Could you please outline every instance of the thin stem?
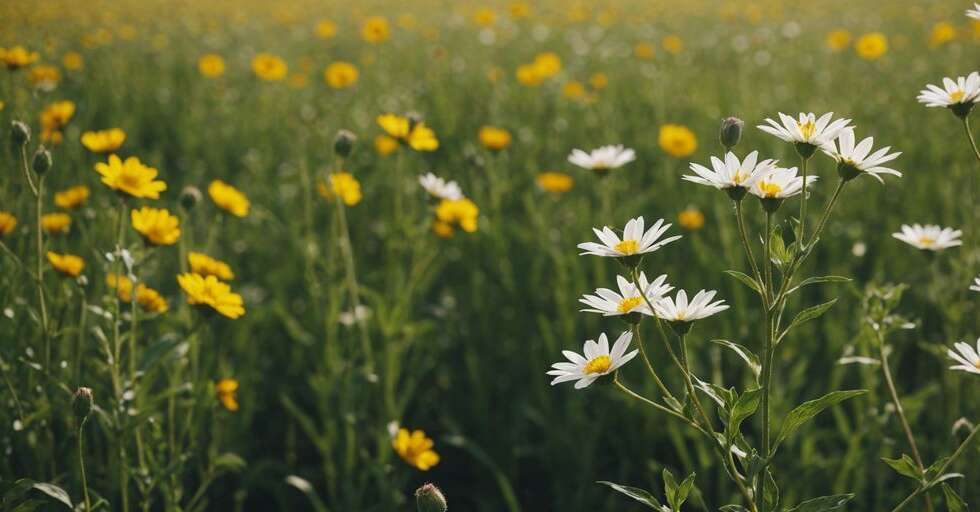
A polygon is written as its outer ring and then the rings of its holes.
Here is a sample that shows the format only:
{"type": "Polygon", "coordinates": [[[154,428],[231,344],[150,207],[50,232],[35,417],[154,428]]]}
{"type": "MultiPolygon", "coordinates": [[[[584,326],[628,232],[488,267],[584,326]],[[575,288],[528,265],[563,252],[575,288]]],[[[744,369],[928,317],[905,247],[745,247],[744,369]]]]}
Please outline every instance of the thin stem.
{"type": "Polygon", "coordinates": [[[971,129],[968,116],[963,116],[963,123],[966,134],[972,148],[974,154],[980,163],[980,149],[979,149],[972,133],[972,129],[971,129]]]}
{"type": "Polygon", "coordinates": [[[681,358],[681,362],[688,391],[695,408],[699,413],[707,428],[713,431],[713,425],[700,402],[693,385],[692,374],[689,366],[686,342],[686,335],[679,335],[681,358]]]}
{"type": "Polygon", "coordinates": [[[43,275],[44,267],[44,239],[42,226],[43,208],[43,193],[44,175],[39,175],[37,185],[35,190],[36,210],[36,268],[35,273],[41,322],[41,332],[45,353],[45,371],[49,371],[49,367],[51,358],[51,351],[48,324],[48,317],[44,289],[43,275]]]}
{"type": "Polygon", "coordinates": [[[970,444],[980,431],[980,423],[978,423],[964,441],[960,445],[957,449],[938,470],[932,480],[928,481],[917,489],[894,508],[891,512],[897,512],[901,510],[917,496],[935,485],[941,477],[945,475],[947,470],[965,451],[968,445],[970,444]]]}
{"type": "Polygon", "coordinates": [[[738,231],[741,242],[746,253],[747,258],[753,271],[754,277],[760,282],[762,282],[762,276],[750,245],[748,238],[743,216],[741,204],[741,200],[734,201],[735,213],[738,231]]]}
{"type": "MultiPolygon", "coordinates": [[[[762,394],[760,406],[762,410],[761,421],[761,455],[768,461],[770,454],[770,395],[773,355],[773,335],[770,316],[770,301],[763,299],[763,324],[765,331],[765,343],[762,373],[763,378],[762,385],[762,394]]],[[[767,295],[771,294],[771,252],[770,237],[772,218],[772,213],[767,212],[765,226],[766,230],[763,237],[764,249],[764,273],[765,277],[764,288],[767,295]]],[[[764,474],[760,474],[758,478],[756,500],[758,509],[765,512],[765,502],[764,498],[766,485],[764,474]]]]}
{"type": "Polygon", "coordinates": [[[830,215],[833,210],[846,183],[845,179],[840,179],[831,199],[823,213],[811,240],[817,240],[825,227],[830,215]]]}
{"type": "Polygon", "coordinates": [[[799,223],[800,221],[799,232],[799,248],[801,249],[805,248],[805,229],[806,209],[808,192],[807,181],[807,170],[808,158],[801,156],[801,174],[803,182],[803,189],[801,193],[800,212],[799,223]]]}
{"type": "Polygon", "coordinates": [[[91,512],[91,504],[89,495],[84,461],[83,448],[83,428],[87,418],[81,420],[78,429],[77,447],[80,471],[85,507],[85,512],[91,512]]]}
{"type": "Polygon", "coordinates": [[[658,387],[665,397],[674,398],[655,370],[646,354],[644,344],[641,338],[639,323],[635,323],[632,327],[633,332],[642,357],[649,372],[654,379],[658,387]]]}
{"type": "Polygon", "coordinates": [[[679,413],[660,404],[642,396],[634,392],[619,381],[618,374],[614,378],[613,383],[626,394],[651,406],[660,411],[680,420],[703,434],[707,435],[708,433],[699,425],[695,422],[679,413]]]}
{"type": "Polygon", "coordinates": [[[340,229],[340,243],[345,265],[347,285],[349,293],[353,319],[361,334],[362,349],[366,360],[366,369],[369,374],[374,372],[374,357],[370,339],[366,327],[359,317],[360,303],[358,282],[356,276],[355,263],[352,250],[349,230],[346,217],[346,209],[340,196],[336,195],[334,199],[337,207],[337,216],[340,229]]]}

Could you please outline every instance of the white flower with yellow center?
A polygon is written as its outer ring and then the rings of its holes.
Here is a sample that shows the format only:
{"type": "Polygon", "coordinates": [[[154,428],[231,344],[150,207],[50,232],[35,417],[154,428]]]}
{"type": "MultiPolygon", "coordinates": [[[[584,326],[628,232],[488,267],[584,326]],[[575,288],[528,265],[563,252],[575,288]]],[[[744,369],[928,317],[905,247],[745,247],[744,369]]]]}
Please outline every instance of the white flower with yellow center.
{"type": "Polygon", "coordinates": [[[633,149],[626,148],[622,145],[610,145],[598,148],[588,152],[578,149],[573,149],[571,153],[568,157],[568,161],[573,164],[582,168],[598,172],[605,172],[622,166],[635,160],[636,155],[633,149]]]}
{"type": "Polygon", "coordinates": [[[974,8],[966,11],[966,15],[971,18],[980,20],[980,3],[975,3],[974,8]]]}
{"type": "Polygon", "coordinates": [[[683,179],[695,183],[712,186],[718,189],[740,188],[747,189],[752,187],[756,181],[769,172],[775,169],[775,160],[769,159],[758,161],[758,151],[752,151],[741,162],[734,153],[728,151],[723,160],[713,156],[711,158],[712,170],[697,163],[690,163],[690,169],[697,175],[684,175],[683,179]]]}
{"type": "Polygon", "coordinates": [[[780,112],[778,113],[781,123],[769,118],[765,120],[766,124],[756,126],[761,130],[785,141],[795,144],[799,153],[807,158],[812,155],[815,149],[831,142],[842,131],[849,128],[850,119],[839,119],[831,121],[834,117],[832,112],[824,114],[818,120],[814,113],[800,113],[796,119],[780,112]]]}
{"type": "Polygon", "coordinates": [[[949,248],[962,245],[962,241],[958,238],[962,235],[962,231],[947,227],[943,228],[937,225],[929,225],[923,226],[919,224],[913,224],[912,226],[906,225],[901,225],[901,232],[893,233],[893,237],[922,250],[939,251],[949,248]]]}
{"type": "Polygon", "coordinates": [[[974,279],[974,284],[970,286],[970,288],[969,289],[973,291],[980,292],[980,276],[978,276],[978,277],[974,279]]]}
{"type": "Polygon", "coordinates": [[[574,388],[579,389],[587,387],[600,377],[612,373],[635,357],[638,350],[626,353],[632,338],[632,331],[624,331],[617,340],[610,351],[607,337],[604,333],[599,336],[598,342],[588,339],[584,344],[582,355],[568,350],[563,351],[563,355],[567,358],[568,362],[559,362],[552,365],[552,369],[546,373],[555,377],[551,382],[552,386],[563,382],[576,381],[574,388]]]}
{"type": "Polygon", "coordinates": [[[641,255],[655,251],[667,244],[681,238],[680,234],[660,240],[661,236],[672,226],[668,222],[666,225],[664,219],[660,219],[648,230],[644,230],[644,218],[641,216],[628,221],[621,238],[611,229],[607,226],[601,230],[593,228],[594,232],[602,243],[589,242],[578,244],[578,248],[584,251],[579,255],[592,255],[618,258],[641,255]]]}
{"type": "Polygon", "coordinates": [[[440,199],[453,200],[458,200],[464,198],[459,185],[454,181],[447,181],[442,178],[437,176],[430,172],[424,175],[419,175],[419,182],[423,189],[432,196],[440,199]]]}
{"type": "Polygon", "coordinates": [[[943,88],[929,83],[920,93],[917,100],[929,107],[945,107],[950,109],[957,115],[963,117],[970,113],[975,103],[980,102],[980,72],[973,71],[967,77],[959,76],[955,81],[947,76],[943,80],[943,88]]]}
{"type": "Polygon", "coordinates": [[[684,290],[679,290],[674,298],[668,296],[664,297],[654,305],[658,317],[669,322],[691,322],[711,316],[729,308],[722,300],[711,302],[717,291],[700,290],[689,302],[687,294],[684,290]]]}
{"type": "Polygon", "coordinates": [[[821,148],[825,153],[835,159],[838,163],[838,173],[844,180],[850,180],[862,174],[868,174],[884,184],[881,174],[888,174],[901,177],[902,173],[891,168],[881,165],[896,159],[902,152],[890,153],[891,147],[887,146],[871,153],[874,142],[873,137],[867,137],[857,144],[853,130],[844,130],[837,139],[821,148]]]}
{"type": "Polygon", "coordinates": [[[947,355],[952,359],[959,364],[949,367],[953,370],[959,370],[975,374],[980,375],[980,337],[977,341],[976,350],[967,343],[963,342],[956,343],[954,346],[959,353],[952,349],[948,349],[947,355]]]}
{"type": "MultiPolygon", "coordinates": [[[[771,170],[756,181],[750,189],[752,194],[762,199],[785,199],[799,194],[803,189],[804,185],[804,181],[802,177],[797,175],[798,171],[796,167],[791,168],[776,168],[771,170]]],[[[809,185],[818,180],[818,176],[807,176],[805,184],[809,185]]]]}
{"type": "Polygon", "coordinates": [[[589,307],[580,311],[601,314],[605,316],[620,316],[634,314],[640,314],[650,316],[655,315],[647,303],[654,304],[664,295],[672,290],[672,286],[666,283],[666,274],[658,276],[652,283],[647,280],[645,273],[641,272],[638,279],[639,288],[631,281],[622,276],[617,276],[617,281],[619,292],[606,288],[595,289],[595,295],[585,294],[579,301],[589,307]],[[640,294],[640,290],[645,290],[644,294],[640,294]],[[646,294],[646,300],[642,297],[646,294]]]}

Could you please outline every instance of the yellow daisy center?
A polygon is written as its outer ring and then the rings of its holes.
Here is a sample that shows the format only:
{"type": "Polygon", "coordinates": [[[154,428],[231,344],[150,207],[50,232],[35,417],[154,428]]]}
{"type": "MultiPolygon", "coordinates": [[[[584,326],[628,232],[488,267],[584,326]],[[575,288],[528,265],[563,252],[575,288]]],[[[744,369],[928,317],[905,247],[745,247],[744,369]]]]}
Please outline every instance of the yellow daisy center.
{"type": "Polygon", "coordinates": [[[625,255],[632,255],[637,253],[639,249],[638,241],[634,240],[623,240],[615,245],[614,249],[619,252],[625,255]]]}
{"type": "Polygon", "coordinates": [[[138,173],[130,172],[124,169],[119,175],[118,179],[122,188],[127,189],[136,189],[140,187],[141,181],[141,177],[138,173]]]}
{"type": "Polygon", "coordinates": [[[960,102],[965,96],[965,91],[959,90],[950,93],[950,98],[952,102],[960,102]]]}
{"type": "Polygon", "coordinates": [[[733,181],[735,185],[741,185],[748,177],[747,175],[740,170],[735,174],[734,178],[733,176],[733,181]]]}
{"type": "Polygon", "coordinates": [[[760,189],[765,195],[765,196],[770,198],[775,197],[782,191],[782,187],[774,183],[764,182],[759,185],[760,189]]]}
{"type": "Polygon", "coordinates": [[[802,137],[806,140],[810,140],[814,135],[816,130],[814,122],[809,121],[802,124],[799,127],[802,137]]]}
{"type": "Polygon", "coordinates": [[[643,300],[642,297],[636,296],[638,297],[633,297],[625,298],[621,301],[617,308],[620,313],[628,313],[641,304],[643,300]]]}
{"type": "Polygon", "coordinates": [[[587,375],[607,372],[612,364],[611,358],[607,355],[603,355],[592,359],[586,363],[584,370],[587,375]]]}
{"type": "Polygon", "coordinates": [[[929,247],[933,246],[934,245],[936,241],[932,238],[925,236],[924,236],[920,238],[919,243],[924,246],[929,247]]]}
{"type": "Polygon", "coordinates": [[[978,359],[974,364],[974,366],[978,369],[980,369],[980,359],[978,359]]]}

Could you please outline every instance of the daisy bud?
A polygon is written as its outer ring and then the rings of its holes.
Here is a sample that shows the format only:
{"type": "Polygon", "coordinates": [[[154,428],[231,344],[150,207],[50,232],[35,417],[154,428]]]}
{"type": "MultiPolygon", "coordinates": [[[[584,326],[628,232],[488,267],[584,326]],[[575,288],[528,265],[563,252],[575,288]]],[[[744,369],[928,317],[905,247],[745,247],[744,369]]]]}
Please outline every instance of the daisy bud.
{"type": "Polygon", "coordinates": [[[693,326],[693,322],[689,321],[671,321],[667,323],[675,333],[679,336],[683,336],[687,334],[691,330],[693,326]]]}
{"type": "Polygon", "coordinates": [[[37,148],[33,158],[32,165],[33,170],[39,175],[43,174],[51,168],[53,162],[50,152],[42,145],[37,148]]]}
{"type": "Polygon", "coordinates": [[[719,135],[721,143],[726,149],[730,151],[735,146],[739,143],[744,125],[743,121],[735,117],[729,117],[722,120],[719,135]]]}
{"type": "Polygon", "coordinates": [[[732,200],[737,202],[742,200],[748,192],[747,188],[740,186],[732,186],[724,189],[725,191],[732,200]]]}
{"type": "Polygon", "coordinates": [[[199,189],[193,186],[187,186],[181,191],[180,198],[180,203],[184,209],[189,210],[193,209],[202,199],[202,194],[199,189]]]}
{"type": "Polygon", "coordinates": [[[334,149],[336,154],[344,158],[349,157],[357,140],[357,136],[349,130],[340,130],[337,134],[334,141],[334,149]]]}
{"type": "Polygon", "coordinates": [[[21,121],[11,121],[11,142],[14,148],[22,147],[30,142],[31,129],[28,125],[21,121]]]}
{"type": "Polygon", "coordinates": [[[797,152],[804,160],[808,160],[815,153],[818,148],[816,145],[806,142],[795,142],[794,146],[797,152]]]}
{"type": "Polygon", "coordinates": [[[855,178],[861,174],[860,169],[853,165],[844,161],[839,162],[837,167],[838,175],[846,182],[851,180],[855,178]]]}
{"type": "Polygon", "coordinates": [[[974,100],[973,102],[965,102],[955,103],[949,106],[950,110],[959,118],[964,119],[968,116],[976,104],[974,100]]]}
{"type": "Polygon", "coordinates": [[[72,404],[74,415],[78,421],[84,421],[89,415],[92,409],[93,397],[92,389],[85,387],[79,387],[74,394],[72,404]]]}
{"type": "Polygon", "coordinates": [[[447,502],[445,497],[439,489],[431,483],[428,483],[419,488],[415,492],[417,508],[418,512],[446,512],[448,508],[447,502]]]}
{"type": "Polygon", "coordinates": [[[760,198],[763,208],[766,212],[771,214],[776,212],[784,202],[783,198],[769,197],[765,198],[760,198]]]}

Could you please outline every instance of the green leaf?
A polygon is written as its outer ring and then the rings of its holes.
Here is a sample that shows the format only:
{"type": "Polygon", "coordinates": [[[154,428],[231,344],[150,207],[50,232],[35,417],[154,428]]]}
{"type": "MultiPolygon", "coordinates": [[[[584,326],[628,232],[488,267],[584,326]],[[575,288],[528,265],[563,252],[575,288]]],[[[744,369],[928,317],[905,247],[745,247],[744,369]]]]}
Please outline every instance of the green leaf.
{"type": "Polygon", "coordinates": [[[730,505],[725,505],[719,508],[719,512],[750,512],[746,508],[740,505],[734,504],[728,504],[730,505]]]}
{"type": "Polygon", "coordinates": [[[751,289],[758,293],[762,294],[762,287],[757,280],[746,274],[739,271],[733,270],[725,270],[724,273],[736,279],[751,289]]]}
{"type": "Polygon", "coordinates": [[[696,474],[692,473],[682,481],[678,488],[676,495],[676,505],[672,505],[675,511],[680,512],[682,506],[689,496],[694,487],[694,483],[696,474]]]}
{"type": "Polygon", "coordinates": [[[780,443],[794,433],[803,425],[825,409],[831,406],[848,399],[865,394],[868,390],[848,390],[846,391],[837,391],[829,393],[820,398],[805,402],[799,405],[788,414],[782,425],[779,433],[773,446],[773,453],[780,443]]]}
{"type": "Polygon", "coordinates": [[[180,345],[184,344],[183,350],[186,350],[186,342],[182,342],[177,337],[169,337],[160,340],[149,345],[143,352],[142,358],[139,369],[145,373],[166,357],[176,348],[180,345]]]}
{"type": "Polygon", "coordinates": [[[777,510],[777,506],[779,501],[779,491],[771,472],[767,469],[765,472],[766,484],[764,487],[764,502],[765,500],[767,510],[777,510]]]}
{"type": "Polygon", "coordinates": [[[835,298],[831,300],[821,304],[810,307],[798,313],[782,333],[777,339],[777,343],[789,332],[794,328],[806,322],[817,318],[821,316],[825,313],[839,300],[835,298]]]}
{"type": "Polygon", "coordinates": [[[626,486],[607,481],[598,481],[597,483],[606,485],[619,492],[639,502],[644,504],[653,509],[663,512],[670,512],[651,494],[647,491],[636,487],[626,486]]]}
{"type": "Polygon", "coordinates": [[[830,512],[841,508],[854,498],[854,494],[840,494],[836,495],[824,496],[807,500],[788,510],[787,512],[830,512]]]}
{"type": "Polygon", "coordinates": [[[32,485],[32,489],[39,491],[51,498],[65,505],[72,511],[73,507],[69,494],[61,488],[53,484],[40,482],[37,482],[32,485]]]}
{"type": "Polygon", "coordinates": [[[965,501],[947,484],[943,484],[942,487],[946,502],[948,512],[968,512],[968,507],[965,501]]]}
{"type": "Polygon", "coordinates": [[[240,472],[247,466],[246,461],[236,454],[231,452],[226,452],[216,457],[213,462],[214,467],[216,471],[221,472],[227,471],[232,472],[240,472]]]}
{"type": "Polygon", "coordinates": [[[903,454],[899,459],[891,459],[882,456],[882,461],[888,465],[899,474],[918,481],[922,481],[924,475],[919,470],[916,464],[912,458],[905,454],[903,454]]]}
{"type": "Polygon", "coordinates": [[[726,434],[729,434],[729,438],[733,437],[739,430],[740,424],[746,419],[755,413],[758,408],[761,398],[761,388],[757,388],[746,391],[736,400],[729,413],[729,418],[726,428],[726,434]]]}
{"type": "Polygon", "coordinates": [[[805,279],[797,285],[791,288],[787,291],[787,295],[793,293],[806,286],[815,284],[828,283],[833,283],[850,282],[852,279],[841,276],[816,276],[805,279]]]}
{"type": "Polygon", "coordinates": [[[749,349],[739,344],[723,339],[715,339],[710,341],[727,348],[736,353],[749,367],[757,379],[761,373],[762,366],[758,357],[749,349]]]}
{"type": "Polygon", "coordinates": [[[663,468],[662,475],[664,482],[664,488],[666,499],[671,509],[678,511],[679,507],[675,506],[675,501],[677,489],[677,485],[676,480],[672,473],[667,468],[663,468]]]}

